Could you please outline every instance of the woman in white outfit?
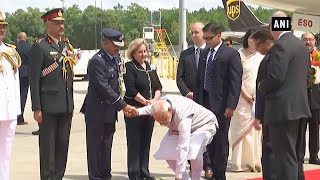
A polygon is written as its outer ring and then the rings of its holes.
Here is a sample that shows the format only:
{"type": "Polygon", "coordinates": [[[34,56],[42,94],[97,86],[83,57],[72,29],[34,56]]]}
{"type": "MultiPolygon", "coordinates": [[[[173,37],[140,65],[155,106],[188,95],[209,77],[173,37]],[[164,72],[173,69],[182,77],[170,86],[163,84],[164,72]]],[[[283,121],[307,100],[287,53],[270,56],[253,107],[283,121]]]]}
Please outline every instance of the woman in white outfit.
{"type": "Polygon", "coordinates": [[[21,61],[19,56],[15,49],[9,45],[4,43],[3,40],[5,37],[6,28],[8,24],[5,20],[4,13],[0,12],[0,180],[9,180],[9,162],[11,155],[11,149],[15,132],[17,121],[17,117],[20,113],[21,115],[20,100],[19,75],[18,69],[21,64],[21,61]]]}
{"type": "Polygon", "coordinates": [[[243,44],[243,48],[239,49],[243,69],[242,84],[241,92],[238,104],[230,123],[230,128],[229,132],[230,136],[230,142],[232,150],[231,170],[236,172],[247,171],[261,171],[261,145],[262,147],[261,138],[261,131],[255,130],[254,125],[254,116],[252,112],[254,102],[255,98],[256,80],[258,69],[261,62],[264,56],[255,50],[255,46],[254,41],[250,38],[253,31],[249,30],[244,37],[243,44]]]}

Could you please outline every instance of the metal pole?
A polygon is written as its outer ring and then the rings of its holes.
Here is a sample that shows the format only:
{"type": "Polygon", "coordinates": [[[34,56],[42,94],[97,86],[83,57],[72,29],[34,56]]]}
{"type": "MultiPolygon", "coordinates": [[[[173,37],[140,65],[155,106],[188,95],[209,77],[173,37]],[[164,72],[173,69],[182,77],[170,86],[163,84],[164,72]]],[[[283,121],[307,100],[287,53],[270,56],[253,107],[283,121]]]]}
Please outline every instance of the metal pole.
{"type": "Polygon", "coordinates": [[[95,1],[95,49],[97,49],[97,27],[96,20],[97,16],[96,9],[96,0],[95,1]]]}
{"type": "Polygon", "coordinates": [[[180,30],[179,39],[179,48],[180,52],[186,49],[188,45],[186,39],[186,15],[185,0],[179,0],[179,32],[180,30]]]}
{"type": "MultiPolygon", "coordinates": [[[[101,30],[100,28],[101,31],[103,27],[102,26],[102,18],[103,18],[101,13],[100,19],[100,26],[101,30]]],[[[101,12],[103,11],[102,4],[102,0],[101,1],[101,12]]],[[[103,37],[103,36],[101,32],[101,41],[103,37]]]]}

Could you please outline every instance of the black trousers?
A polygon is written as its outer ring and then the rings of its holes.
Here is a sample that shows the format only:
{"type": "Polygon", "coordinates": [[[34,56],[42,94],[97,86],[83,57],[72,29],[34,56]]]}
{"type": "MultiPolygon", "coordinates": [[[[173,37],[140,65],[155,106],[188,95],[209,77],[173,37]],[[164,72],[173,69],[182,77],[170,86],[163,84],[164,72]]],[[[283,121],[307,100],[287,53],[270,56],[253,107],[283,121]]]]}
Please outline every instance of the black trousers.
{"type": "Polygon", "coordinates": [[[42,112],[42,116],[43,120],[40,126],[39,141],[40,163],[40,172],[41,180],[62,180],[65,172],[67,160],[69,143],[69,139],[72,119],[72,113],[48,113],[42,112]]]}
{"type": "MultiPolygon", "coordinates": [[[[203,154],[203,168],[205,171],[208,170],[213,170],[212,168],[211,159],[213,159],[213,157],[210,157],[210,155],[208,151],[209,147],[208,148],[209,144],[207,147],[207,149],[203,154]]],[[[209,95],[207,91],[204,91],[203,106],[208,109],[210,110],[210,104],[209,95]]]]}
{"type": "Polygon", "coordinates": [[[127,161],[128,175],[130,180],[138,180],[150,177],[149,166],[149,157],[150,147],[153,130],[154,125],[154,121],[152,117],[148,116],[140,116],[142,117],[129,118],[125,118],[126,127],[127,149],[127,161]]]}
{"type": "Polygon", "coordinates": [[[299,157],[300,161],[304,161],[305,152],[306,144],[306,134],[307,124],[309,124],[309,148],[310,158],[316,158],[318,157],[319,147],[319,125],[320,111],[318,110],[312,110],[312,117],[308,118],[302,125],[303,130],[302,135],[302,144],[299,157]]]}
{"type": "Polygon", "coordinates": [[[274,166],[273,165],[275,162],[275,156],[272,150],[272,147],[270,139],[270,130],[268,126],[264,124],[262,128],[263,137],[262,146],[262,156],[261,160],[262,166],[262,172],[264,180],[277,180],[276,174],[274,173],[276,170],[274,166]]]}
{"type": "Polygon", "coordinates": [[[228,134],[230,123],[230,119],[226,119],[224,115],[224,112],[222,113],[223,112],[216,114],[217,120],[218,120],[219,128],[214,136],[212,141],[207,147],[209,154],[211,162],[211,168],[212,168],[215,180],[226,180],[225,172],[226,172],[227,163],[229,152],[229,147],[228,134]]]}
{"type": "Polygon", "coordinates": [[[115,123],[111,123],[97,122],[91,119],[86,119],[86,132],[87,154],[87,158],[88,170],[89,180],[106,180],[111,179],[111,152],[112,148],[113,136],[115,132],[115,123]]]}
{"type": "Polygon", "coordinates": [[[302,162],[298,161],[298,156],[300,152],[301,145],[302,139],[302,131],[301,124],[303,124],[306,119],[299,119],[295,120],[289,120],[279,123],[275,123],[269,124],[271,146],[275,156],[275,161],[272,162],[272,167],[275,167],[275,173],[278,179],[279,180],[304,180],[303,167],[302,162]]]}
{"type": "Polygon", "coordinates": [[[23,77],[21,78],[20,79],[20,95],[21,111],[21,115],[18,116],[17,121],[19,123],[25,122],[24,121],[24,115],[23,117],[26,102],[28,93],[29,85],[29,78],[27,77],[23,77]]]}

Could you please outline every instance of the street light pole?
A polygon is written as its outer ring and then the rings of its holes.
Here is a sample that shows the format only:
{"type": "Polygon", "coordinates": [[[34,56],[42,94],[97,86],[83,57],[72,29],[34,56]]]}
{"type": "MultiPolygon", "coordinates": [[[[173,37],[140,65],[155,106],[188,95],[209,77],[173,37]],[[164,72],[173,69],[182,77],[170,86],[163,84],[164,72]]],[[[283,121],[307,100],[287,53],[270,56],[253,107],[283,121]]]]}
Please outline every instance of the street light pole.
{"type": "Polygon", "coordinates": [[[96,21],[97,17],[96,6],[96,0],[95,1],[95,49],[97,49],[97,26],[96,21]]]}

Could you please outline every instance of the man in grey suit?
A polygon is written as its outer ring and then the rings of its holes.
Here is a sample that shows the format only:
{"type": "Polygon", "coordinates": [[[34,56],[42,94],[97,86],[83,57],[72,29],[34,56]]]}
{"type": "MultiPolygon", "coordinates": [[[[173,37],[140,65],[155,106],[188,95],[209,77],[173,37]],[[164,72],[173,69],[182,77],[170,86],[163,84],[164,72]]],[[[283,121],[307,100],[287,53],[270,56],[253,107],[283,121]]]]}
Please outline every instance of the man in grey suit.
{"type": "Polygon", "coordinates": [[[206,45],[203,36],[202,28],[204,27],[204,24],[200,22],[195,22],[197,23],[192,24],[191,28],[192,40],[194,44],[193,46],[181,52],[178,65],[176,82],[180,92],[182,95],[187,97],[191,99],[193,99],[193,95],[194,89],[196,85],[196,80],[198,68],[199,58],[201,50],[205,48],[206,45]]]}
{"type": "MultiPolygon", "coordinates": [[[[304,44],[289,31],[272,31],[271,26],[270,27],[270,31],[276,42],[270,51],[270,59],[268,63],[267,77],[258,84],[258,89],[265,98],[264,124],[268,125],[270,134],[270,141],[272,145],[272,150],[275,155],[275,160],[272,165],[276,170],[275,175],[282,180],[296,180],[304,179],[302,163],[298,161],[297,156],[299,153],[299,148],[301,141],[300,137],[302,129],[300,126],[304,119],[310,117],[311,115],[308,102],[307,89],[308,73],[310,65],[309,64],[309,53],[304,44]]],[[[274,13],[272,17],[287,17],[284,12],[279,11],[274,13]]]]}

